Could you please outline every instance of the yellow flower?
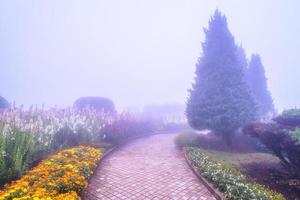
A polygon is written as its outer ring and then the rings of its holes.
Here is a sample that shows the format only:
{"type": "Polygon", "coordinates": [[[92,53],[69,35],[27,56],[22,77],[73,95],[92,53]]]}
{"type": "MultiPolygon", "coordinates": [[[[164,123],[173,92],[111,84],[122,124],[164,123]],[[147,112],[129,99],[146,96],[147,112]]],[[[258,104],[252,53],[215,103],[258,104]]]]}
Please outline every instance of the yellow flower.
{"type": "Polygon", "coordinates": [[[60,200],[78,200],[81,198],[77,195],[88,185],[88,176],[92,174],[98,160],[102,157],[103,151],[102,149],[97,149],[92,147],[80,146],[75,148],[65,150],[51,156],[46,160],[41,162],[37,167],[35,167],[19,180],[15,181],[10,185],[6,185],[2,191],[0,189],[0,199],[11,198],[21,200],[60,200]]]}

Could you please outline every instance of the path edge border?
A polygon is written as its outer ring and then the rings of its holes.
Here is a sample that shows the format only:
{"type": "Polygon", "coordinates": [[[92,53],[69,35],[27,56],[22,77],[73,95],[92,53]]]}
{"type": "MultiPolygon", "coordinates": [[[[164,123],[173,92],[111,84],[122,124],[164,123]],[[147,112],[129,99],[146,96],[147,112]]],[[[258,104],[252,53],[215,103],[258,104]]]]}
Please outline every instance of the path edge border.
{"type": "Polygon", "coordinates": [[[217,200],[226,200],[226,199],[223,194],[210,183],[204,178],[192,164],[190,160],[188,159],[186,154],[184,150],[184,149],[182,150],[186,161],[188,164],[188,165],[190,168],[198,178],[207,188],[213,195],[217,200]]]}
{"type": "MultiPolygon", "coordinates": [[[[100,159],[99,159],[96,164],[97,166],[93,169],[93,173],[90,177],[89,175],[88,181],[88,185],[90,185],[90,182],[92,178],[95,174],[95,173],[97,170],[101,165],[101,164],[105,158],[106,158],[111,154],[117,149],[118,149],[118,146],[113,146],[115,147],[112,147],[105,151],[100,159]]],[[[88,196],[95,196],[95,195],[89,192],[87,192],[88,187],[86,188],[81,192],[80,196],[82,200],[88,200],[85,198],[88,194],[88,196]]],[[[101,147],[100,148],[101,150],[101,147]]]]}

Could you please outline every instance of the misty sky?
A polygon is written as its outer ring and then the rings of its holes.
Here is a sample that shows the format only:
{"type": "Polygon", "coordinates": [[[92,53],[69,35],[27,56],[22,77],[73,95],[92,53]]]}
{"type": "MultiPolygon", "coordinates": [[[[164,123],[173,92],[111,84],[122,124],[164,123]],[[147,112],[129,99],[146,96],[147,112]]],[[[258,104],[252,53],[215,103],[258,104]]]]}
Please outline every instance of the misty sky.
{"type": "Polygon", "coordinates": [[[0,94],[10,101],[15,101],[19,104],[71,105],[75,99],[81,96],[105,96],[113,99],[118,108],[125,108],[129,106],[140,106],[150,103],[185,103],[187,96],[187,91],[193,81],[196,61],[201,54],[201,43],[204,39],[203,27],[207,27],[208,21],[213,12],[217,8],[227,16],[229,27],[237,42],[242,44],[249,58],[252,53],[259,53],[265,66],[269,86],[278,109],[300,106],[300,16],[298,12],[300,1],[294,0],[250,0],[246,1],[230,0],[223,1],[199,0],[92,0],[85,1],[72,0],[0,0],[0,94]]]}

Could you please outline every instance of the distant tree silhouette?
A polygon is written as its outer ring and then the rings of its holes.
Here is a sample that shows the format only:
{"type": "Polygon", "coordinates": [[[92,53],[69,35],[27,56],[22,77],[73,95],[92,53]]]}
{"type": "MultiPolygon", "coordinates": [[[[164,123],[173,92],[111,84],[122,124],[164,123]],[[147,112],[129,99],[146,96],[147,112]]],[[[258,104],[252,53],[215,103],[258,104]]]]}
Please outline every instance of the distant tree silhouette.
{"type": "Polygon", "coordinates": [[[247,77],[248,63],[245,52],[244,48],[241,45],[237,47],[237,52],[236,50],[237,56],[238,62],[239,62],[242,68],[244,77],[245,79],[245,81],[247,81],[247,77]]]}
{"type": "Polygon", "coordinates": [[[9,107],[9,103],[6,99],[1,96],[0,97],[0,109],[4,109],[9,107]]]}
{"type": "Polygon", "coordinates": [[[94,109],[98,111],[103,111],[107,113],[114,113],[116,112],[114,104],[112,100],[108,98],[104,97],[82,97],[78,99],[77,99],[74,104],[74,107],[78,109],[84,109],[88,107],[94,109]]]}
{"type": "Polygon", "coordinates": [[[262,64],[260,56],[257,54],[253,54],[249,63],[249,65],[247,73],[247,79],[252,92],[255,99],[258,105],[258,113],[260,117],[264,117],[267,113],[274,112],[274,106],[271,94],[267,86],[267,79],[265,75],[265,72],[264,67],[262,64]]]}
{"type": "Polygon", "coordinates": [[[248,122],[256,119],[256,106],[248,86],[245,80],[243,70],[243,66],[239,60],[238,55],[238,50],[233,37],[228,29],[226,17],[216,10],[209,23],[208,29],[204,29],[205,33],[205,41],[202,45],[204,54],[200,57],[196,66],[196,75],[194,84],[192,86],[187,104],[186,112],[189,123],[194,129],[210,129],[217,133],[221,134],[229,145],[231,144],[232,136],[236,129],[248,122]]]}

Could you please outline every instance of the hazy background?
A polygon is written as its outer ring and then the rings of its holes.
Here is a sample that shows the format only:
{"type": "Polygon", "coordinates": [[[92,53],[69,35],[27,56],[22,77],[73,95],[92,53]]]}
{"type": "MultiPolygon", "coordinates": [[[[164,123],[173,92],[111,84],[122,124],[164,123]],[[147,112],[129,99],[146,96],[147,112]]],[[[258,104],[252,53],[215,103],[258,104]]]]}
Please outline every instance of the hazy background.
{"type": "Polygon", "coordinates": [[[75,99],[81,96],[105,96],[113,99],[119,109],[125,108],[129,106],[140,106],[150,103],[185,103],[187,96],[187,91],[194,77],[195,64],[201,53],[201,43],[204,39],[203,27],[207,26],[210,17],[217,7],[227,16],[229,27],[237,42],[242,44],[246,51],[248,57],[253,53],[259,53],[265,66],[269,86],[278,109],[300,106],[300,59],[299,55],[300,43],[300,16],[298,12],[300,1],[294,0],[250,0],[246,1],[228,0],[224,1],[192,0],[96,0],[92,1],[66,0],[28,0],[24,1],[6,0],[0,0],[0,94],[10,101],[15,101],[19,104],[71,105],[75,99]]]}

